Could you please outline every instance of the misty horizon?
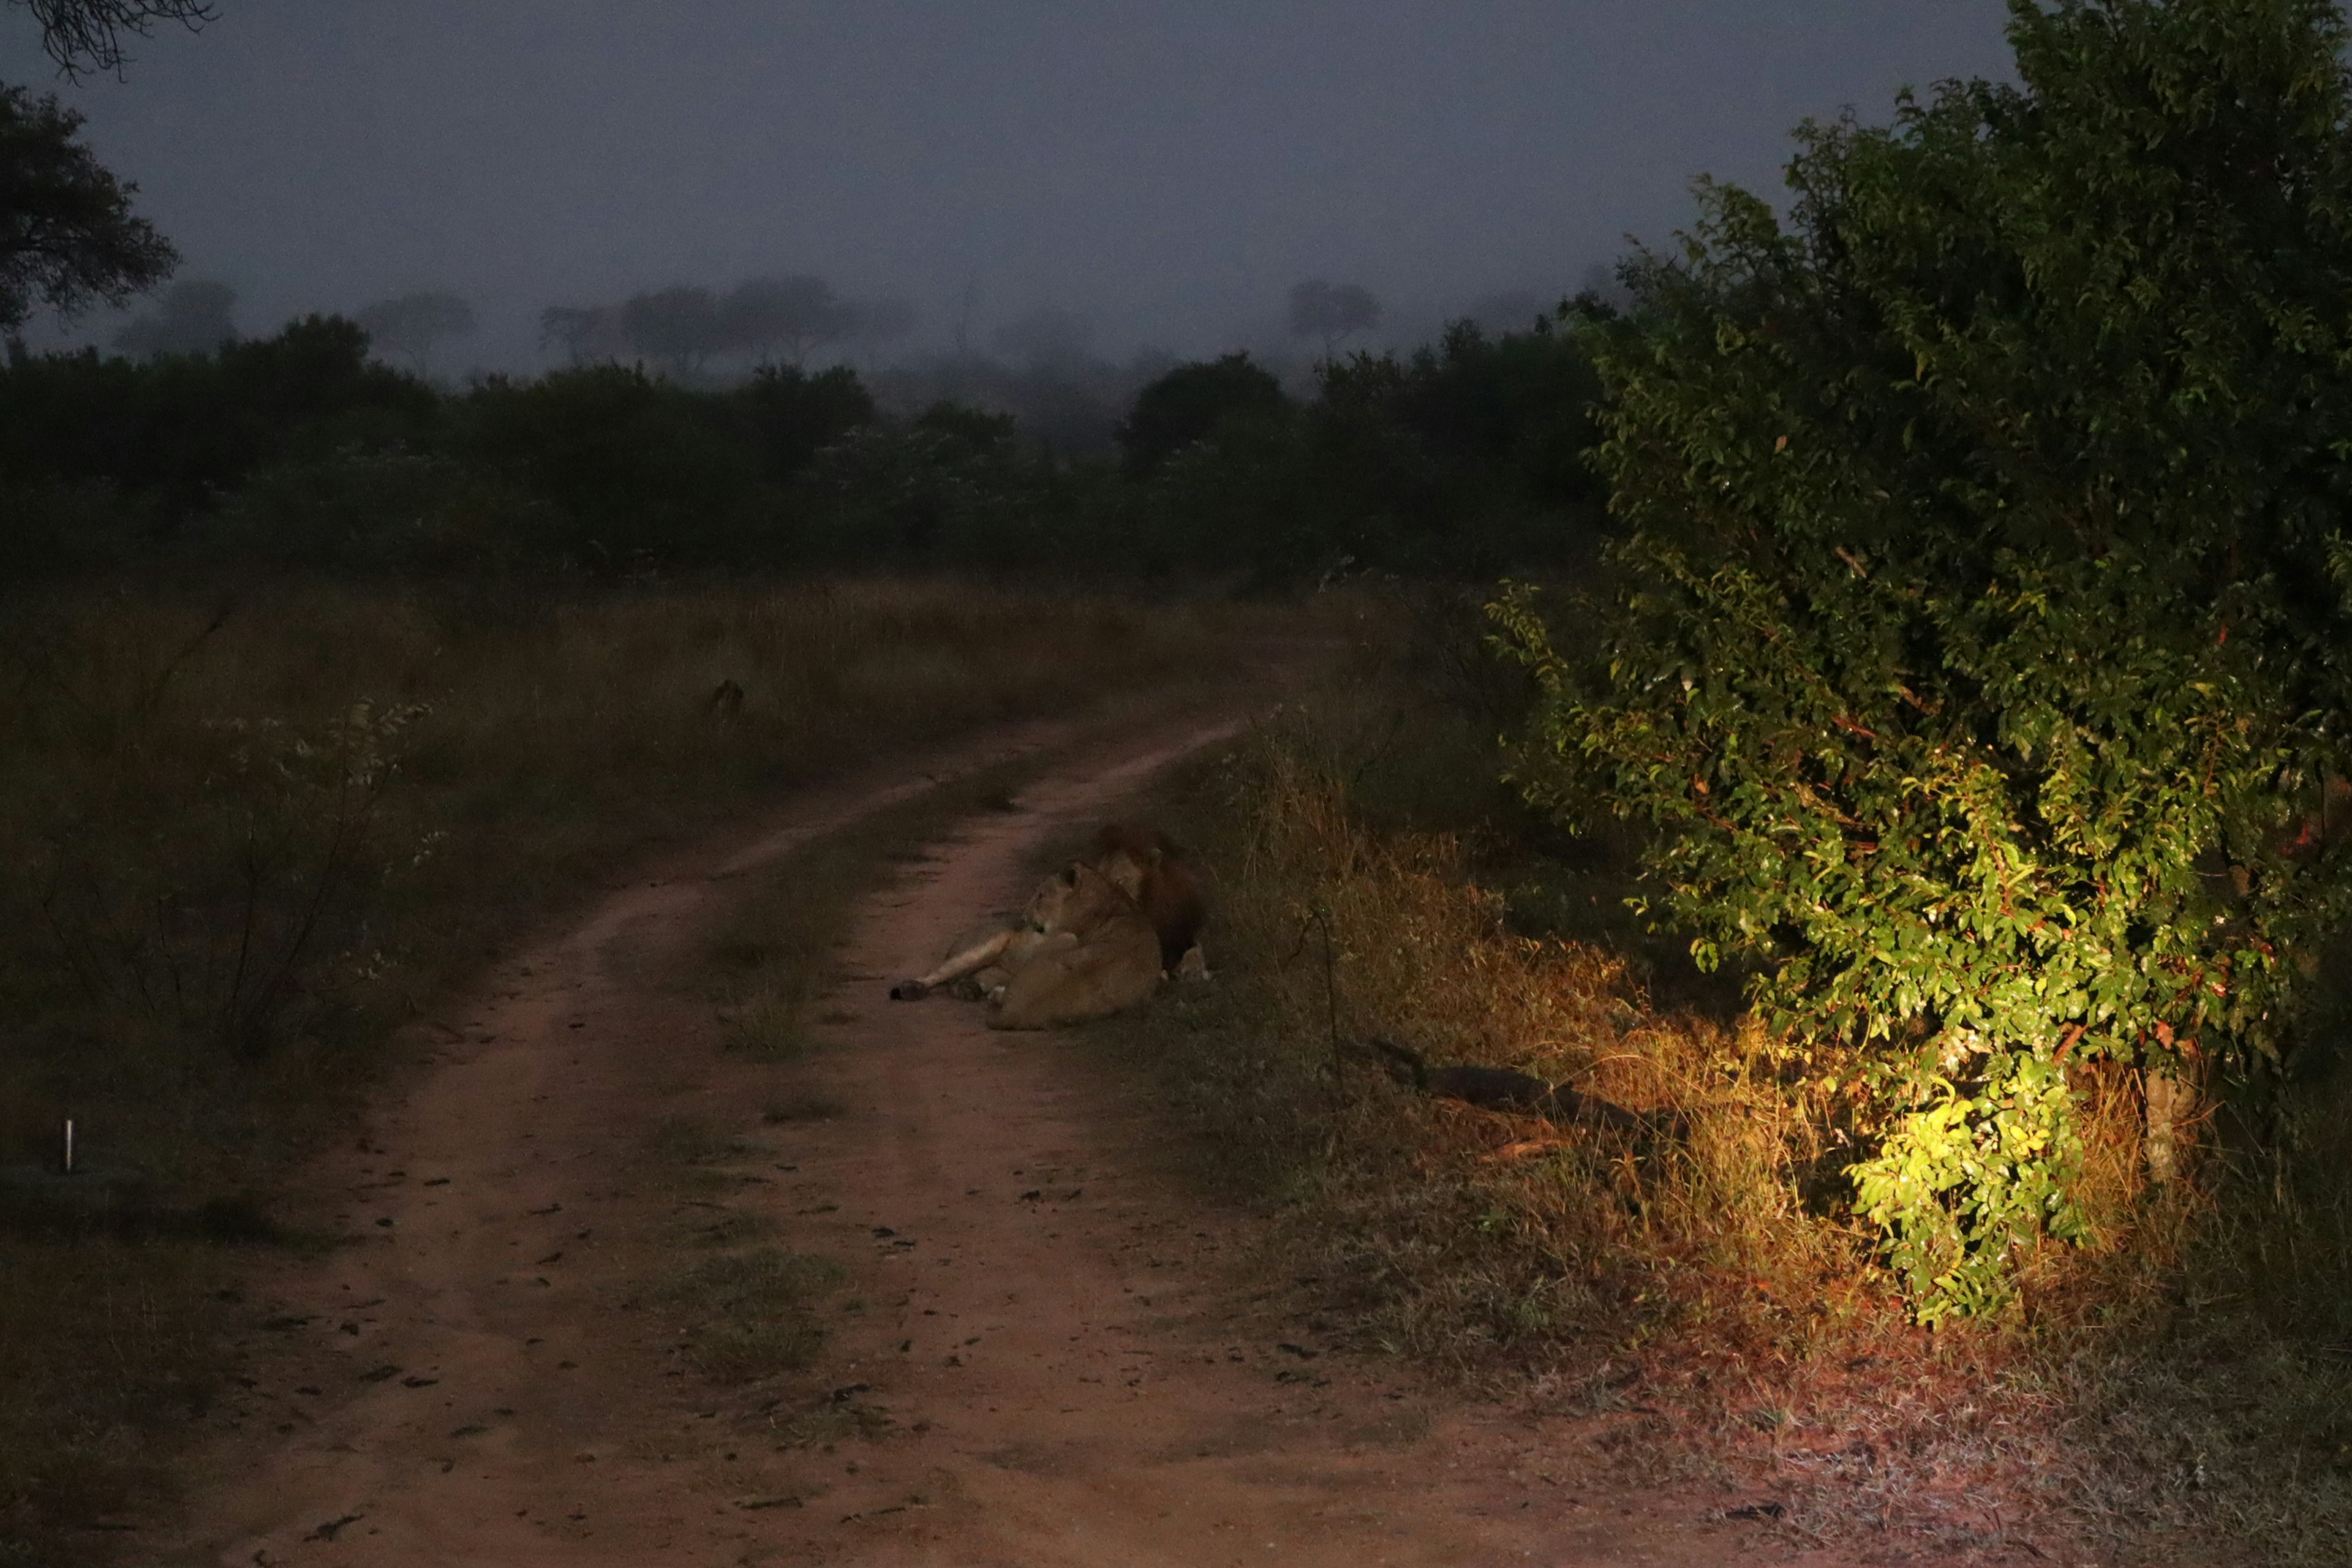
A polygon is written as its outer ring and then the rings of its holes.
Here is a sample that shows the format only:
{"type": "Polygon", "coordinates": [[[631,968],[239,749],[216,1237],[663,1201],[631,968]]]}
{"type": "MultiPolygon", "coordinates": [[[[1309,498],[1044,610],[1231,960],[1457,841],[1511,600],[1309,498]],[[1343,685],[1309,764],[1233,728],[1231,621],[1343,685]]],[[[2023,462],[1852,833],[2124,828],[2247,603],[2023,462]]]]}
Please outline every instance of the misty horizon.
{"type": "MultiPolygon", "coordinates": [[[[722,292],[748,278],[814,274],[851,300],[904,301],[909,327],[887,344],[828,345],[809,363],[910,363],[964,347],[1016,363],[1021,325],[1049,311],[1079,328],[1085,356],[1111,365],[1248,349],[1279,363],[1320,352],[1287,330],[1286,293],[1304,279],[1362,285],[1383,310],[1347,348],[1412,345],[1465,315],[1504,326],[1602,278],[1633,241],[1658,246],[1691,217],[1690,182],[1706,174],[1775,195],[1795,124],[1847,109],[1883,122],[1901,86],[2008,72],[2000,4],[1705,4],[1668,16],[1613,0],[1559,15],[1494,6],[1302,5],[1271,16],[1242,8],[870,5],[800,14],[719,0],[646,14],[611,4],[461,6],[447,0],[327,12],[278,0],[225,0],[213,25],[135,41],[125,77],[58,80],[23,8],[0,10],[0,79],[54,92],[89,118],[83,136],[184,256],[178,278],[227,283],[247,336],[312,311],[352,315],[389,297],[445,290],[470,303],[478,330],[436,351],[436,374],[542,371],[567,358],[541,341],[541,314],[686,284],[722,292]]],[[[99,312],[68,326],[37,318],[33,346],[111,342],[131,313],[99,312]]]]}

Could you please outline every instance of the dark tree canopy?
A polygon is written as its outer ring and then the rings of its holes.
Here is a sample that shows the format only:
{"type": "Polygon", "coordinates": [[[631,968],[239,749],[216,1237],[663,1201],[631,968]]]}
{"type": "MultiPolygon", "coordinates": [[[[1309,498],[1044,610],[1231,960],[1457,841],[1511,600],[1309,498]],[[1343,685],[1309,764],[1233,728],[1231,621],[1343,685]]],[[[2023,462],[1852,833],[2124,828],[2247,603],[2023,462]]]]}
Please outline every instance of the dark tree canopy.
{"type": "Polygon", "coordinates": [[[27,319],[37,301],[68,316],[99,302],[116,307],[165,278],[178,260],[174,250],[148,223],[131,214],[130,199],[137,188],[112,176],[76,138],[83,118],[47,94],[36,99],[23,89],[0,86],[0,331],[13,331],[27,319]]]}
{"type": "Polygon", "coordinates": [[[176,21],[193,29],[214,18],[214,7],[205,0],[14,0],[29,7],[42,31],[45,49],[68,77],[90,70],[119,71],[128,59],[123,51],[123,36],[149,37],[157,21],[176,21]]]}
{"type": "Polygon", "coordinates": [[[1213,437],[1222,426],[1236,419],[1276,411],[1286,406],[1286,397],[1276,378],[1244,353],[1232,353],[1214,361],[1182,364],[1144,387],[1129,416],[1116,431],[1128,471],[1139,477],[1151,472],[1178,450],[1213,437]]]}

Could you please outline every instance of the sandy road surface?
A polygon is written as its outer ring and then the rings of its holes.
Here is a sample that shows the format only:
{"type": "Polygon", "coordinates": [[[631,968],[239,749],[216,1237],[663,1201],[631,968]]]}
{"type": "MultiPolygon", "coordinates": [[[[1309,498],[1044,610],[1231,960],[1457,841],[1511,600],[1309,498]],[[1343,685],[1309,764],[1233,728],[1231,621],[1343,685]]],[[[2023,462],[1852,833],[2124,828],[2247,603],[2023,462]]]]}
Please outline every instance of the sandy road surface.
{"type": "Polygon", "coordinates": [[[1755,1526],[1725,1523],[1718,1497],[1616,1496],[1576,1472],[1573,1452],[1503,1411],[1465,1407],[1318,1347],[1309,1331],[1244,1331],[1216,1283],[1234,1219],[1200,1213],[1154,1173],[1150,1105],[1088,1065],[1086,1035],[992,1035],[971,1006],[887,1002],[887,979],[928,966],[958,930],[1020,900],[1036,847],[1099,821],[1166,762],[1231,730],[1195,717],[1091,738],[1049,724],[1000,736],[930,765],[943,774],[1022,751],[1057,758],[1009,811],[974,816],[860,907],[817,1052],[781,1068],[722,1056],[709,1006],[688,990],[696,936],[747,873],[927,784],[872,776],[803,798],[756,845],[620,889],[565,935],[506,965],[424,1046],[430,1060],[315,1177],[319,1222],[362,1239],[256,1282],[238,1402],[193,1480],[194,1517],[174,1540],[139,1542],[147,1559],[245,1565],[835,1563],[913,1565],[1696,1563],[1787,1559],[1755,1526]],[[758,1216],[782,1245],[846,1264],[819,1367],[792,1388],[716,1389],[681,1364],[671,1328],[638,1303],[712,1212],[758,1216]],[[723,1204],[668,1184],[644,1152],[654,1128],[684,1114],[763,1145],[727,1168],[723,1204]],[[837,1103],[834,1120],[760,1127],[760,1106],[785,1089],[837,1103]]]}

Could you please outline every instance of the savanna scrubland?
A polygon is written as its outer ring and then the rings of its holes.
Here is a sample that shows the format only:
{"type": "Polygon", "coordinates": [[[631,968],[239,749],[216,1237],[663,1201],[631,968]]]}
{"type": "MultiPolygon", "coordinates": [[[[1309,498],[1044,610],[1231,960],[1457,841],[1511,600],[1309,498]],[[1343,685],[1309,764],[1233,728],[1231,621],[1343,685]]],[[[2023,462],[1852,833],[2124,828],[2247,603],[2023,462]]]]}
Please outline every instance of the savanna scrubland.
{"type": "Polygon", "coordinates": [[[1791,1530],[1926,1552],[2071,1543],[2124,1559],[2338,1563],[2352,1540],[2352,1092],[2341,1059],[2352,456],[2352,89],[2337,11],[2307,0],[2107,0],[2012,9],[2021,86],[1962,83],[1800,134],[1784,208],[1708,184],[1692,233],[1626,264],[1624,308],[1582,299],[1534,330],[1330,362],[1301,399],[1239,357],[1180,367],[1144,389],[1105,460],[1052,452],[1001,415],[954,405],[885,418],[850,372],[774,369],[713,391],[605,364],[446,393],[371,363],[358,328],[326,319],[200,356],[16,358],[0,377],[7,666],[0,1126],[27,1164],[73,1111],[161,1198],[85,1215],[27,1191],[9,1199],[1,1370],[0,1515],[16,1532],[102,1518],[146,1485],[141,1437],[206,1399],[206,1312],[243,1247],[278,1245],[267,1190],[365,1091],[373,1041],[604,866],[887,744],[1057,705],[1234,656],[1238,595],[1265,626],[1315,589],[1350,594],[1361,644],[1343,674],[1271,718],[1170,808],[1218,878],[1217,985],[1148,1013],[1129,1041],[1200,1142],[1217,1187],[1272,1214],[1266,1267],[1365,1353],[1412,1357],[1505,1397],[1617,1416],[1588,1459],[1645,1476],[1717,1467],[1772,1477],[1791,1530]],[[1640,1133],[1564,1128],[1420,1096],[1388,1072],[1374,1037],[1449,1061],[1520,1068],[1648,1114],[1640,1133]]]}

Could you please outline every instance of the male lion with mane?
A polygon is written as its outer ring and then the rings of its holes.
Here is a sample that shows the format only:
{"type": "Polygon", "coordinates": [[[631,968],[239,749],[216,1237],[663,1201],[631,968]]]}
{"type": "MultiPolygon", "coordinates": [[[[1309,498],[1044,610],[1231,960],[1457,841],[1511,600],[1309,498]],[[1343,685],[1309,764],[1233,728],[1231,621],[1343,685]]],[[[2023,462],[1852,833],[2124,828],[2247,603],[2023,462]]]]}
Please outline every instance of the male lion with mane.
{"type": "Polygon", "coordinates": [[[1204,962],[1198,947],[1198,935],[1207,920],[1207,904],[1200,879],[1180,847],[1161,829],[1136,823],[1112,823],[1097,831],[1085,859],[1119,886],[1153,926],[1160,939],[1162,967],[1169,974],[1205,973],[1204,962]]]}

